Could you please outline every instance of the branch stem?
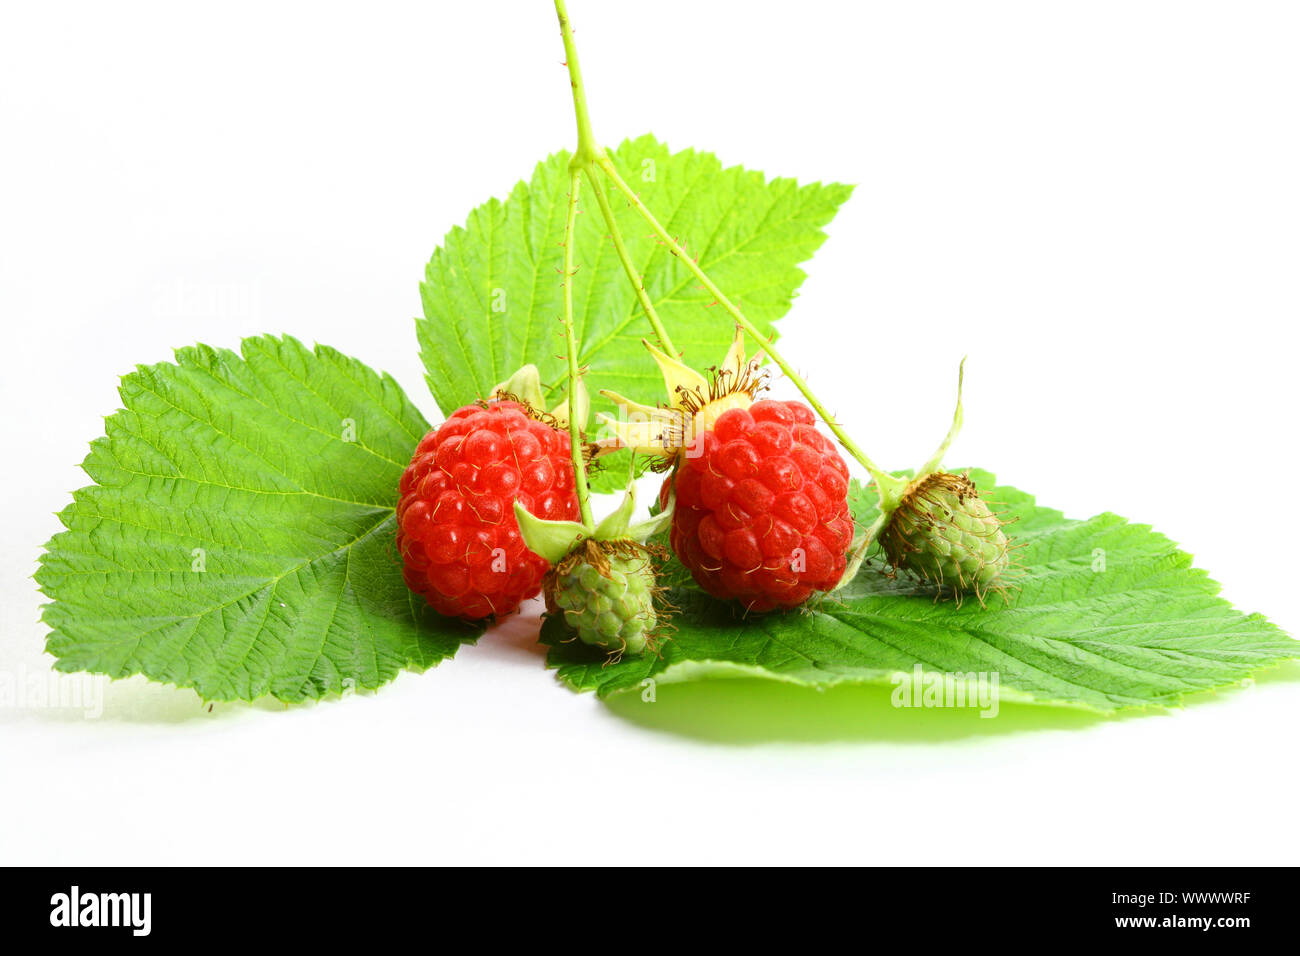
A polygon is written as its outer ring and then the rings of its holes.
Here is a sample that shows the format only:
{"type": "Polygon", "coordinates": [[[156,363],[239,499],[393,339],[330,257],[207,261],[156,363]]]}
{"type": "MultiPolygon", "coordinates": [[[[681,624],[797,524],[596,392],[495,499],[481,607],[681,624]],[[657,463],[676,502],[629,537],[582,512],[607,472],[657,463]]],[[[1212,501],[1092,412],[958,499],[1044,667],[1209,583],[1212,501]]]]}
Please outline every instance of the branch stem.
{"type": "Polygon", "coordinates": [[[575,489],[579,504],[581,522],[591,528],[593,521],[590,494],[584,458],[584,450],[578,404],[578,386],[580,373],[573,319],[573,304],[572,281],[575,273],[574,254],[576,222],[582,173],[581,168],[571,168],[564,241],[563,264],[563,323],[568,371],[568,428],[575,481],[575,489]]]}
{"type": "Polygon", "coordinates": [[[577,124],[578,142],[570,162],[570,169],[590,168],[592,162],[605,158],[605,153],[596,140],[593,134],[577,51],[569,18],[564,0],[553,0],[559,22],[566,55],[566,64],[569,73],[577,124]]]}

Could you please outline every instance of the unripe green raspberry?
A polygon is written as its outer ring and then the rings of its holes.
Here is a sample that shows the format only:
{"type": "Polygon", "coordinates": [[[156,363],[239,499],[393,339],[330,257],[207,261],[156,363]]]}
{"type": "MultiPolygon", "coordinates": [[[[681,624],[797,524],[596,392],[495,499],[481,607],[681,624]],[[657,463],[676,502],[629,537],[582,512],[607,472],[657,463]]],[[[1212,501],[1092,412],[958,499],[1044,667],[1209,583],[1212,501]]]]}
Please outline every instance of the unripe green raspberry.
{"type": "Polygon", "coordinates": [[[963,592],[973,591],[981,601],[986,591],[1004,588],[1003,576],[1010,564],[1009,543],[1002,529],[1002,522],[980,497],[975,485],[965,476],[936,471],[926,476],[905,494],[881,535],[880,543],[890,564],[897,568],[905,568],[934,583],[942,591],[949,591],[959,599],[963,592]]]}
{"type": "Polygon", "coordinates": [[[562,611],[567,623],[583,642],[617,653],[641,653],[651,642],[658,620],[655,608],[655,577],[651,553],[644,547],[629,540],[601,541],[589,539],[554,570],[547,583],[548,604],[556,611],[562,611]]]}

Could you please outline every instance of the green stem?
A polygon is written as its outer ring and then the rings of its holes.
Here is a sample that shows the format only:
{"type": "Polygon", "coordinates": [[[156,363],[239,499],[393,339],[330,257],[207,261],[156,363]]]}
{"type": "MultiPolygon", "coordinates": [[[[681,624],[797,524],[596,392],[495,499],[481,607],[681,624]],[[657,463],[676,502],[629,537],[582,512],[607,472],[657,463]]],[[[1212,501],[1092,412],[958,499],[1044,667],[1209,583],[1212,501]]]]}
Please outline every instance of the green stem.
{"type": "Polygon", "coordinates": [[[574,241],[582,172],[580,168],[571,168],[569,197],[564,236],[563,269],[563,323],[567,354],[568,376],[568,428],[571,445],[571,456],[575,479],[575,489],[579,504],[581,521],[586,527],[593,527],[593,518],[584,455],[581,427],[578,417],[578,381],[580,373],[573,319],[572,279],[575,273],[574,258],[574,241]]]}
{"type": "Polygon", "coordinates": [[[569,73],[577,124],[578,142],[569,164],[571,170],[579,169],[588,172],[592,187],[618,256],[661,347],[669,354],[676,355],[667,332],[646,292],[643,279],[637,271],[628,252],[604,189],[594,173],[597,164],[606,159],[606,153],[596,140],[592,129],[576,46],[564,0],[554,0],[566,54],[566,63],[569,73]]]}
{"type": "Polygon", "coordinates": [[[563,246],[563,325],[566,345],[569,423],[571,457],[582,525],[590,529],[594,524],[581,429],[578,414],[578,380],[580,372],[573,318],[572,280],[575,273],[574,253],[578,204],[582,173],[586,170],[591,180],[595,184],[594,163],[605,156],[592,131],[578,56],[564,0],[554,0],[566,54],[566,63],[570,77],[577,126],[578,142],[570,161],[570,187],[563,246]]]}
{"type": "Polygon", "coordinates": [[[593,163],[605,158],[605,152],[596,141],[592,130],[578,56],[564,0],[553,0],[559,22],[566,55],[566,63],[570,77],[577,125],[578,143],[570,162],[570,169],[589,169],[593,163]]]}
{"type": "Polygon", "coordinates": [[[602,157],[597,163],[627,200],[639,213],[655,234],[686,267],[733,319],[773,361],[785,376],[791,380],[831,430],[844,448],[862,464],[881,487],[898,481],[878,467],[853,441],[812,392],[809,386],[753,324],[741,312],[665,229],[630,187],[625,183],[608,157],[602,157]]]}
{"type": "Polygon", "coordinates": [[[626,274],[634,289],[647,318],[653,329],[661,347],[668,354],[674,357],[678,355],[646,291],[643,278],[636,269],[626,248],[622,234],[617,224],[604,187],[594,173],[591,177],[591,185],[615,248],[626,274]]]}

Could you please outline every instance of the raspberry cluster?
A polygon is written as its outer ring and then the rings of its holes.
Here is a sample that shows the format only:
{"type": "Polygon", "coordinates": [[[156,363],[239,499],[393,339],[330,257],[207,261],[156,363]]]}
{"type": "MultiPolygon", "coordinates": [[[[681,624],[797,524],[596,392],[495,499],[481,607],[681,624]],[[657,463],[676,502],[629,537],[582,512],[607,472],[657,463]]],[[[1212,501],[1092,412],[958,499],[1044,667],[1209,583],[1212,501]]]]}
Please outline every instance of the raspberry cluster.
{"type": "Polygon", "coordinates": [[[579,514],[567,433],[529,416],[527,407],[514,401],[499,401],[462,407],[422,439],[400,481],[397,544],[403,559],[405,582],[443,615],[473,619],[508,614],[539,592],[549,563],[528,549],[521,538],[512,505],[516,499],[537,517],[558,520],[577,520],[579,514]]]}
{"type": "Polygon", "coordinates": [[[735,408],[720,414],[713,428],[700,434],[674,475],[677,503],[671,531],[671,547],[702,588],[716,597],[737,600],[752,612],[791,608],[804,603],[814,592],[832,590],[843,576],[854,527],[848,504],[848,468],[832,443],[815,428],[813,410],[800,402],[762,400],[747,409],[735,408]]]}

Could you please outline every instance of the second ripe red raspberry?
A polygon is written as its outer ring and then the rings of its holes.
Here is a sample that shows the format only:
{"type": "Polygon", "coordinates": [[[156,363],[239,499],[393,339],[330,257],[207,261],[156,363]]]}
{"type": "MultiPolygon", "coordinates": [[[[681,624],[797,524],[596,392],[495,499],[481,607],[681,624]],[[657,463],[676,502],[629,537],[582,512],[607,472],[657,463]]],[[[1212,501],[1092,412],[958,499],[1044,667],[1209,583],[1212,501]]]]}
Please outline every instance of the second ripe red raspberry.
{"type": "Polygon", "coordinates": [[[676,509],[670,540],[674,551],[701,587],[718,598],[737,600],[752,612],[799,606],[814,593],[833,590],[844,573],[854,527],[848,504],[848,467],[831,442],[814,427],[814,412],[800,402],[763,400],[747,408],[733,408],[717,418],[714,427],[700,434],[675,472],[676,509]]]}

